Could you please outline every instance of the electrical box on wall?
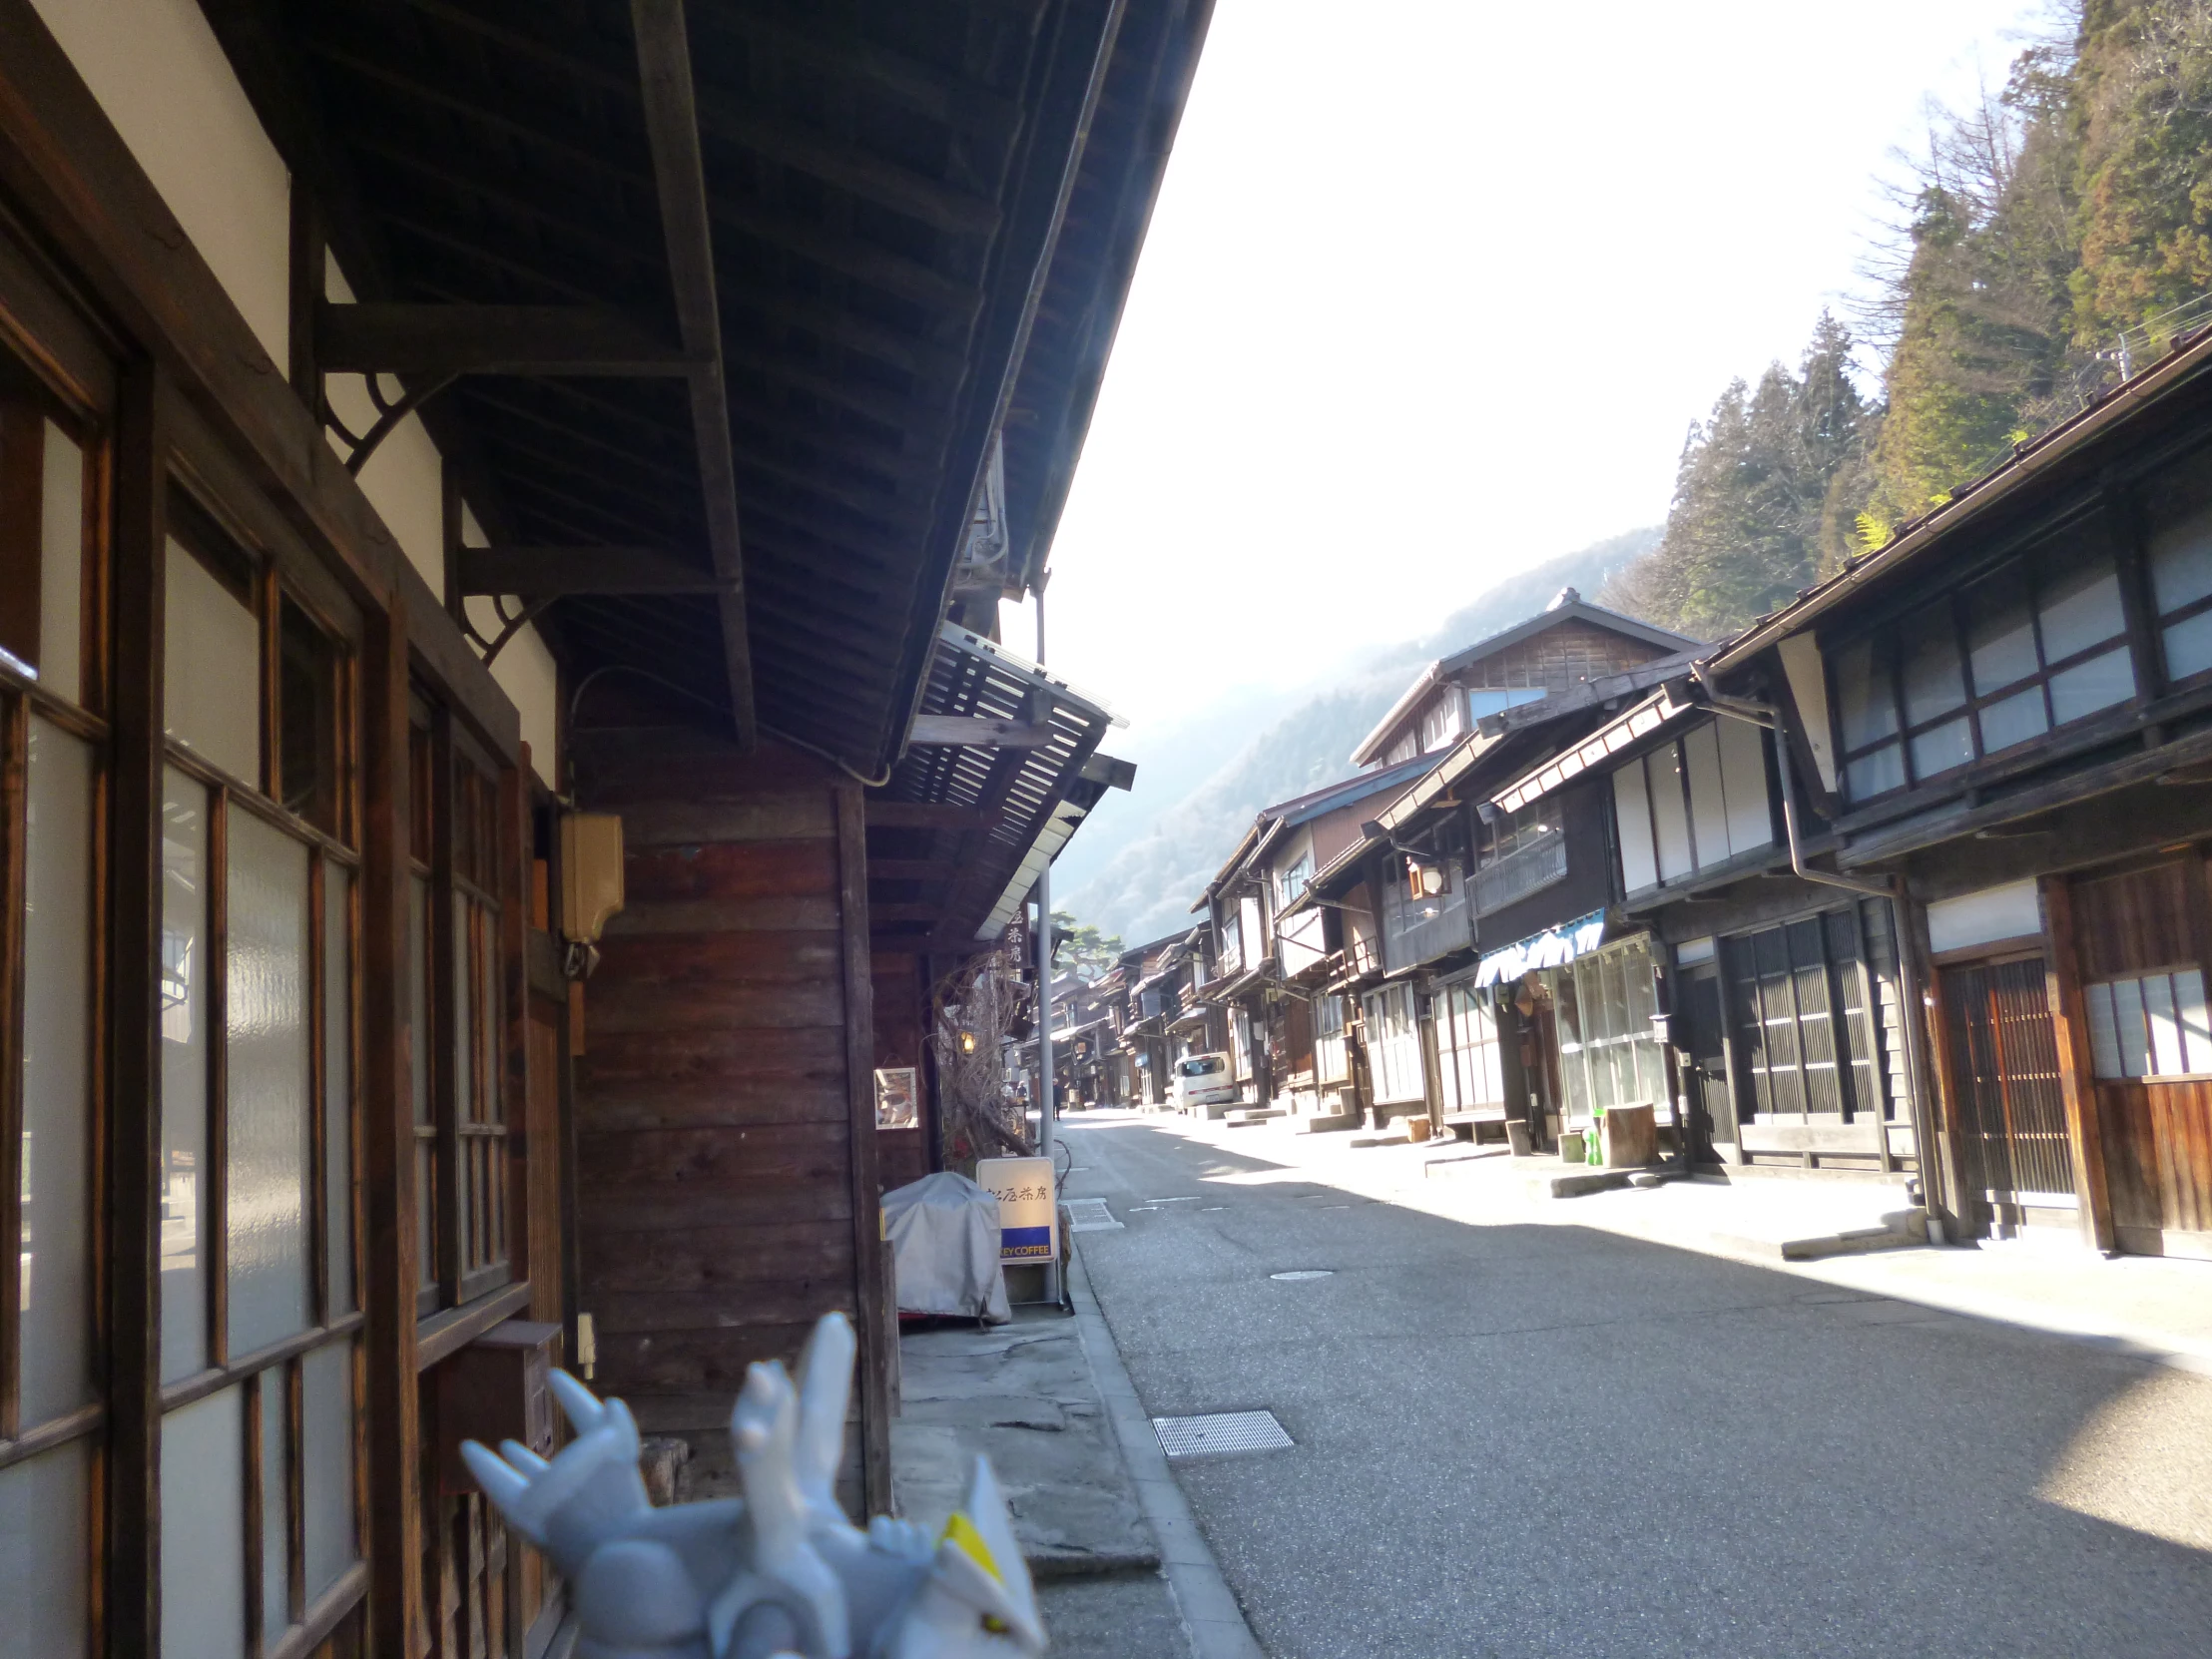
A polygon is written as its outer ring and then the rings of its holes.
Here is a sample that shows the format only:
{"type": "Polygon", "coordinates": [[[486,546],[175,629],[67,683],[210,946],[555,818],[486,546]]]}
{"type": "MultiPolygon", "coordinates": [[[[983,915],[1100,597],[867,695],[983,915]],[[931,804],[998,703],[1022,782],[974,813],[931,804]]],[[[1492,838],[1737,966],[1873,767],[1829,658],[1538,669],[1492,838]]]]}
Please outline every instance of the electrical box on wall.
{"type": "Polygon", "coordinates": [[[435,1369],[440,1486],[449,1495],[469,1494],[480,1489],[459,1454],[462,1441],[472,1439],[491,1446],[512,1438],[549,1460],[556,1449],[555,1408],[549,1382],[563,1332],[559,1324],[507,1320],[451,1356],[435,1369]]]}
{"type": "Polygon", "coordinates": [[[561,932],[571,943],[596,944],[607,919],[624,906],[624,843],[621,818],[612,814],[567,813],[561,817],[561,932]]]}

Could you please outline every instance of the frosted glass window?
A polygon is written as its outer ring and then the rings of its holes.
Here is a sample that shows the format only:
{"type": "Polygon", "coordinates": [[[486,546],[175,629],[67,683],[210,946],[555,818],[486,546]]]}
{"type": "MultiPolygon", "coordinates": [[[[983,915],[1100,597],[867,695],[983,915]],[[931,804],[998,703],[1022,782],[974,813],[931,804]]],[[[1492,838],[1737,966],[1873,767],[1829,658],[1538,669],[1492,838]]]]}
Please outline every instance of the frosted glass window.
{"type": "Polygon", "coordinates": [[[1700,866],[1722,862],[1730,856],[1718,731],[1714,725],[1707,725],[1687,734],[1683,742],[1688,764],[1695,851],[1700,866]]]}
{"type": "Polygon", "coordinates": [[[1973,758],[1968,723],[1960,718],[1913,738],[1911,745],[1913,766],[1916,778],[1925,779],[1965,764],[1973,758]]]}
{"type": "Polygon", "coordinates": [[[1672,880],[1690,872],[1692,865],[1679,752],[1671,744],[1647,756],[1650,797],[1656,835],[1657,861],[1662,879],[1672,880]]]}
{"type": "Polygon", "coordinates": [[[1717,724],[1728,820],[1728,843],[1732,856],[1773,843],[1772,815],[1762,730],[1742,721],[1726,720],[1717,724]]]}
{"type": "Polygon", "coordinates": [[[2128,654],[2124,647],[2098,656],[2052,677],[2048,684],[2054,721],[2061,725],[2123,702],[2134,696],[2135,684],[2128,654]]]}
{"type": "Polygon", "coordinates": [[[1896,709],[1885,676],[1874,660],[1874,643],[1869,639],[1843,650],[1836,659],[1838,703],[1845,749],[1857,749],[1897,732],[1896,709]]]}
{"type": "Polygon", "coordinates": [[[1848,763],[1846,778],[1848,792],[1854,800],[1866,800],[1902,787],[1905,782],[1901,745],[1892,743],[1848,763]]]}
{"type": "Polygon", "coordinates": [[[1619,770],[1612,776],[1625,892],[1636,892],[1656,883],[1658,878],[1649,816],[1648,796],[1643,765],[1639,760],[1619,770]]]}
{"type": "Polygon", "coordinates": [[[2124,620],[2117,576],[2107,563],[2047,572],[2038,601],[2045,663],[2054,664],[2124,632],[2124,620]]]}
{"type": "Polygon", "coordinates": [[[260,784],[261,706],[261,646],[256,615],[180,542],[169,542],[166,573],[164,697],[168,733],[219,768],[250,784],[260,784]]]}
{"type": "Polygon", "coordinates": [[[2149,568],[2156,605],[2162,615],[2212,595],[2212,510],[2205,510],[2155,533],[2149,545],[2149,568]]]}
{"type": "Polygon", "coordinates": [[[166,770],[163,815],[162,956],[160,978],[162,1048],[161,1377],[166,1383],[190,1376],[207,1364],[207,1117],[210,1052],[208,1026],[208,809],[206,789],[175,768],[166,770]]]}
{"type": "Polygon", "coordinates": [[[41,515],[39,682],[47,691],[73,702],[81,701],[82,607],[84,544],[84,465],[82,449],[51,420],[45,426],[41,515]]]}
{"type": "Polygon", "coordinates": [[[23,951],[31,970],[24,975],[19,1267],[22,1423],[32,1427],[92,1400],[91,1099],[94,759],[84,743],[34,715],[29,722],[28,828],[23,951]]]}
{"type": "Polygon", "coordinates": [[[307,1180],[310,1071],[307,1019],[307,852],[301,844],[246,813],[233,811],[228,820],[228,1159],[226,1201],[230,1352],[236,1357],[303,1330],[308,1322],[307,1180]]]}
{"type": "Polygon", "coordinates": [[[2177,682],[2212,668],[2212,609],[2163,629],[2162,635],[2167,675],[2177,682]]]}
{"type": "Polygon", "coordinates": [[[0,1659],[63,1659],[88,1654],[91,1546],[89,1514],[90,1440],[78,1439],[0,1471],[0,1659]]]}
{"type": "Polygon", "coordinates": [[[358,1559],[355,1525],[353,1479],[354,1465],[353,1347],[343,1341],[312,1351],[302,1362],[302,1471],[304,1498],[303,1535],[306,1593],[310,1604],[358,1559]]]}
{"type": "Polygon", "coordinates": [[[351,996],[349,929],[350,873],[340,865],[324,864],[323,1012],[325,1071],[325,1213],[327,1237],[328,1307],[333,1316],[353,1311],[354,1305],[352,1277],[352,1129],[351,996]]]}
{"type": "Polygon", "coordinates": [[[2084,992],[2095,1075],[2104,1079],[2149,1079],[2212,1074],[2212,1014],[2208,1014],[2202,971],[2189,969],[2087,985],[2084,992]]]}
{"type": "Polygon", "coordinates": [[[1998,689],[2037,674],[2040,668],[2023,572],[2016,566],[1976,587],[1967,597],[1969,668],[1975,692],[1983,697],[1998,689]]]}
{"type": "Polygon", "coordinates": [[[288,1549],[289,1474],[285,1368],[277,1365],[259,1375],[261,1430],[260,1469],[262,1500],[262,1627],[266,1646],[274,1644],[290,1623],[288,1549]]]}
{"type": "Polygon", "coordinates": [[[245,1415],[243,1386],[235,1385],[164,1416],[161,1443],[161,1630],[163,1659],[240,1659],[246,1640],[245,1506],[245,1415]]]}
{"type": "Polygon", "coordinates": [[[1902,683],[1908,725],[1921,725],[1960,706],[1966,700],[1951,618],[1947,606],[1939,606],[1907,624],[1902,655],[1902,683]]]}
{"type": "Polygon", "coordinates": [[[1987,706],[1979,714],[1983,752],[1993,754],[2043,734],[2049,727],[2041,686],[2030,686],[2026,690],[1987,706]]]}

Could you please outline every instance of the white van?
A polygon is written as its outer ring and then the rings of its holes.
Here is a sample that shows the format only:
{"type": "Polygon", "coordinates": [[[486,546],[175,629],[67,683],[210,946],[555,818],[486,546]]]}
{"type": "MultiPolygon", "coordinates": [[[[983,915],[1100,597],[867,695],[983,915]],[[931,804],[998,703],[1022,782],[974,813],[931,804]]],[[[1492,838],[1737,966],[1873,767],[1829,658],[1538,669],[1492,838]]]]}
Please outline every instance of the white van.
{"type": "Polygon", "coordinates": [[[1173,1104],[1182,1111],[1232,1104],[1238,1100],[1239,1091],[1227,1052],[1192,1054],[1175,1062],[1173,1081],[1173,1104]]]}

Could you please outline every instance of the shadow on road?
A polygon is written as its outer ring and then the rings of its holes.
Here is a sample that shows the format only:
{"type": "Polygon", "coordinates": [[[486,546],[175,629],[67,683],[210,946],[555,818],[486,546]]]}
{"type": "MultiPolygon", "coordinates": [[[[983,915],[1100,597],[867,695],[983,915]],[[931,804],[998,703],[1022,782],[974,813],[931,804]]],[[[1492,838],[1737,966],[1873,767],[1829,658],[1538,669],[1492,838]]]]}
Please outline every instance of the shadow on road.
{"type": "Polygon", "coordinates": [[[1082,1235],[1083,1256],[1134,1381],[1153,1414],[1271,1408],[1298,1442],[1292,1451],[1178,1464],[1178,1473],[1260,1637],[1276,1655],[1674,1654],[2109,1653],[2203,1657],[2212,1642],[2212,1382],[2062,1339],[1583,1226],[1454,1220],[1337,1188],[1312,1171],[1187,1138],[1151,1119],[1068,1126],[1078,1166],[1069,1194],[1104,1198],[1124,1229],[1082,1235]],[[1284,1270],[1326,1270],[1328,1277],[1279,1282],[1284,1270]]]}

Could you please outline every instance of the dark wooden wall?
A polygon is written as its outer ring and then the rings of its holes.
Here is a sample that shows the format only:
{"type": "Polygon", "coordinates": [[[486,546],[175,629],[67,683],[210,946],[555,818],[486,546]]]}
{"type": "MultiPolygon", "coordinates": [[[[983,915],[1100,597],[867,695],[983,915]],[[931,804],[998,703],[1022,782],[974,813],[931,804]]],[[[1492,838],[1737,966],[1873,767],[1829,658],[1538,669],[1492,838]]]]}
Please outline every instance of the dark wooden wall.
{"type": "Polygon", "coordinates": [[[751,1361],[795,1357],[816,1318],[834,1309],[854,1315],[861,1343],[856,1389],[867,1505],[887,1509],[888,1316],[882,1289],[863,835],[858,787],[832,767],[771,747],[750,758],[698,736],[627,733],[579,738],[579,795],[587,810],[620,811],[626,828],[627,897],[586,991],[585,1050],[575,1072],[581,1303],[598,1327],[598,1388],[629,1401],[644,1431],[687,1438],[699,1495],[734,1489],[726,1421],[751,1361]]]}

